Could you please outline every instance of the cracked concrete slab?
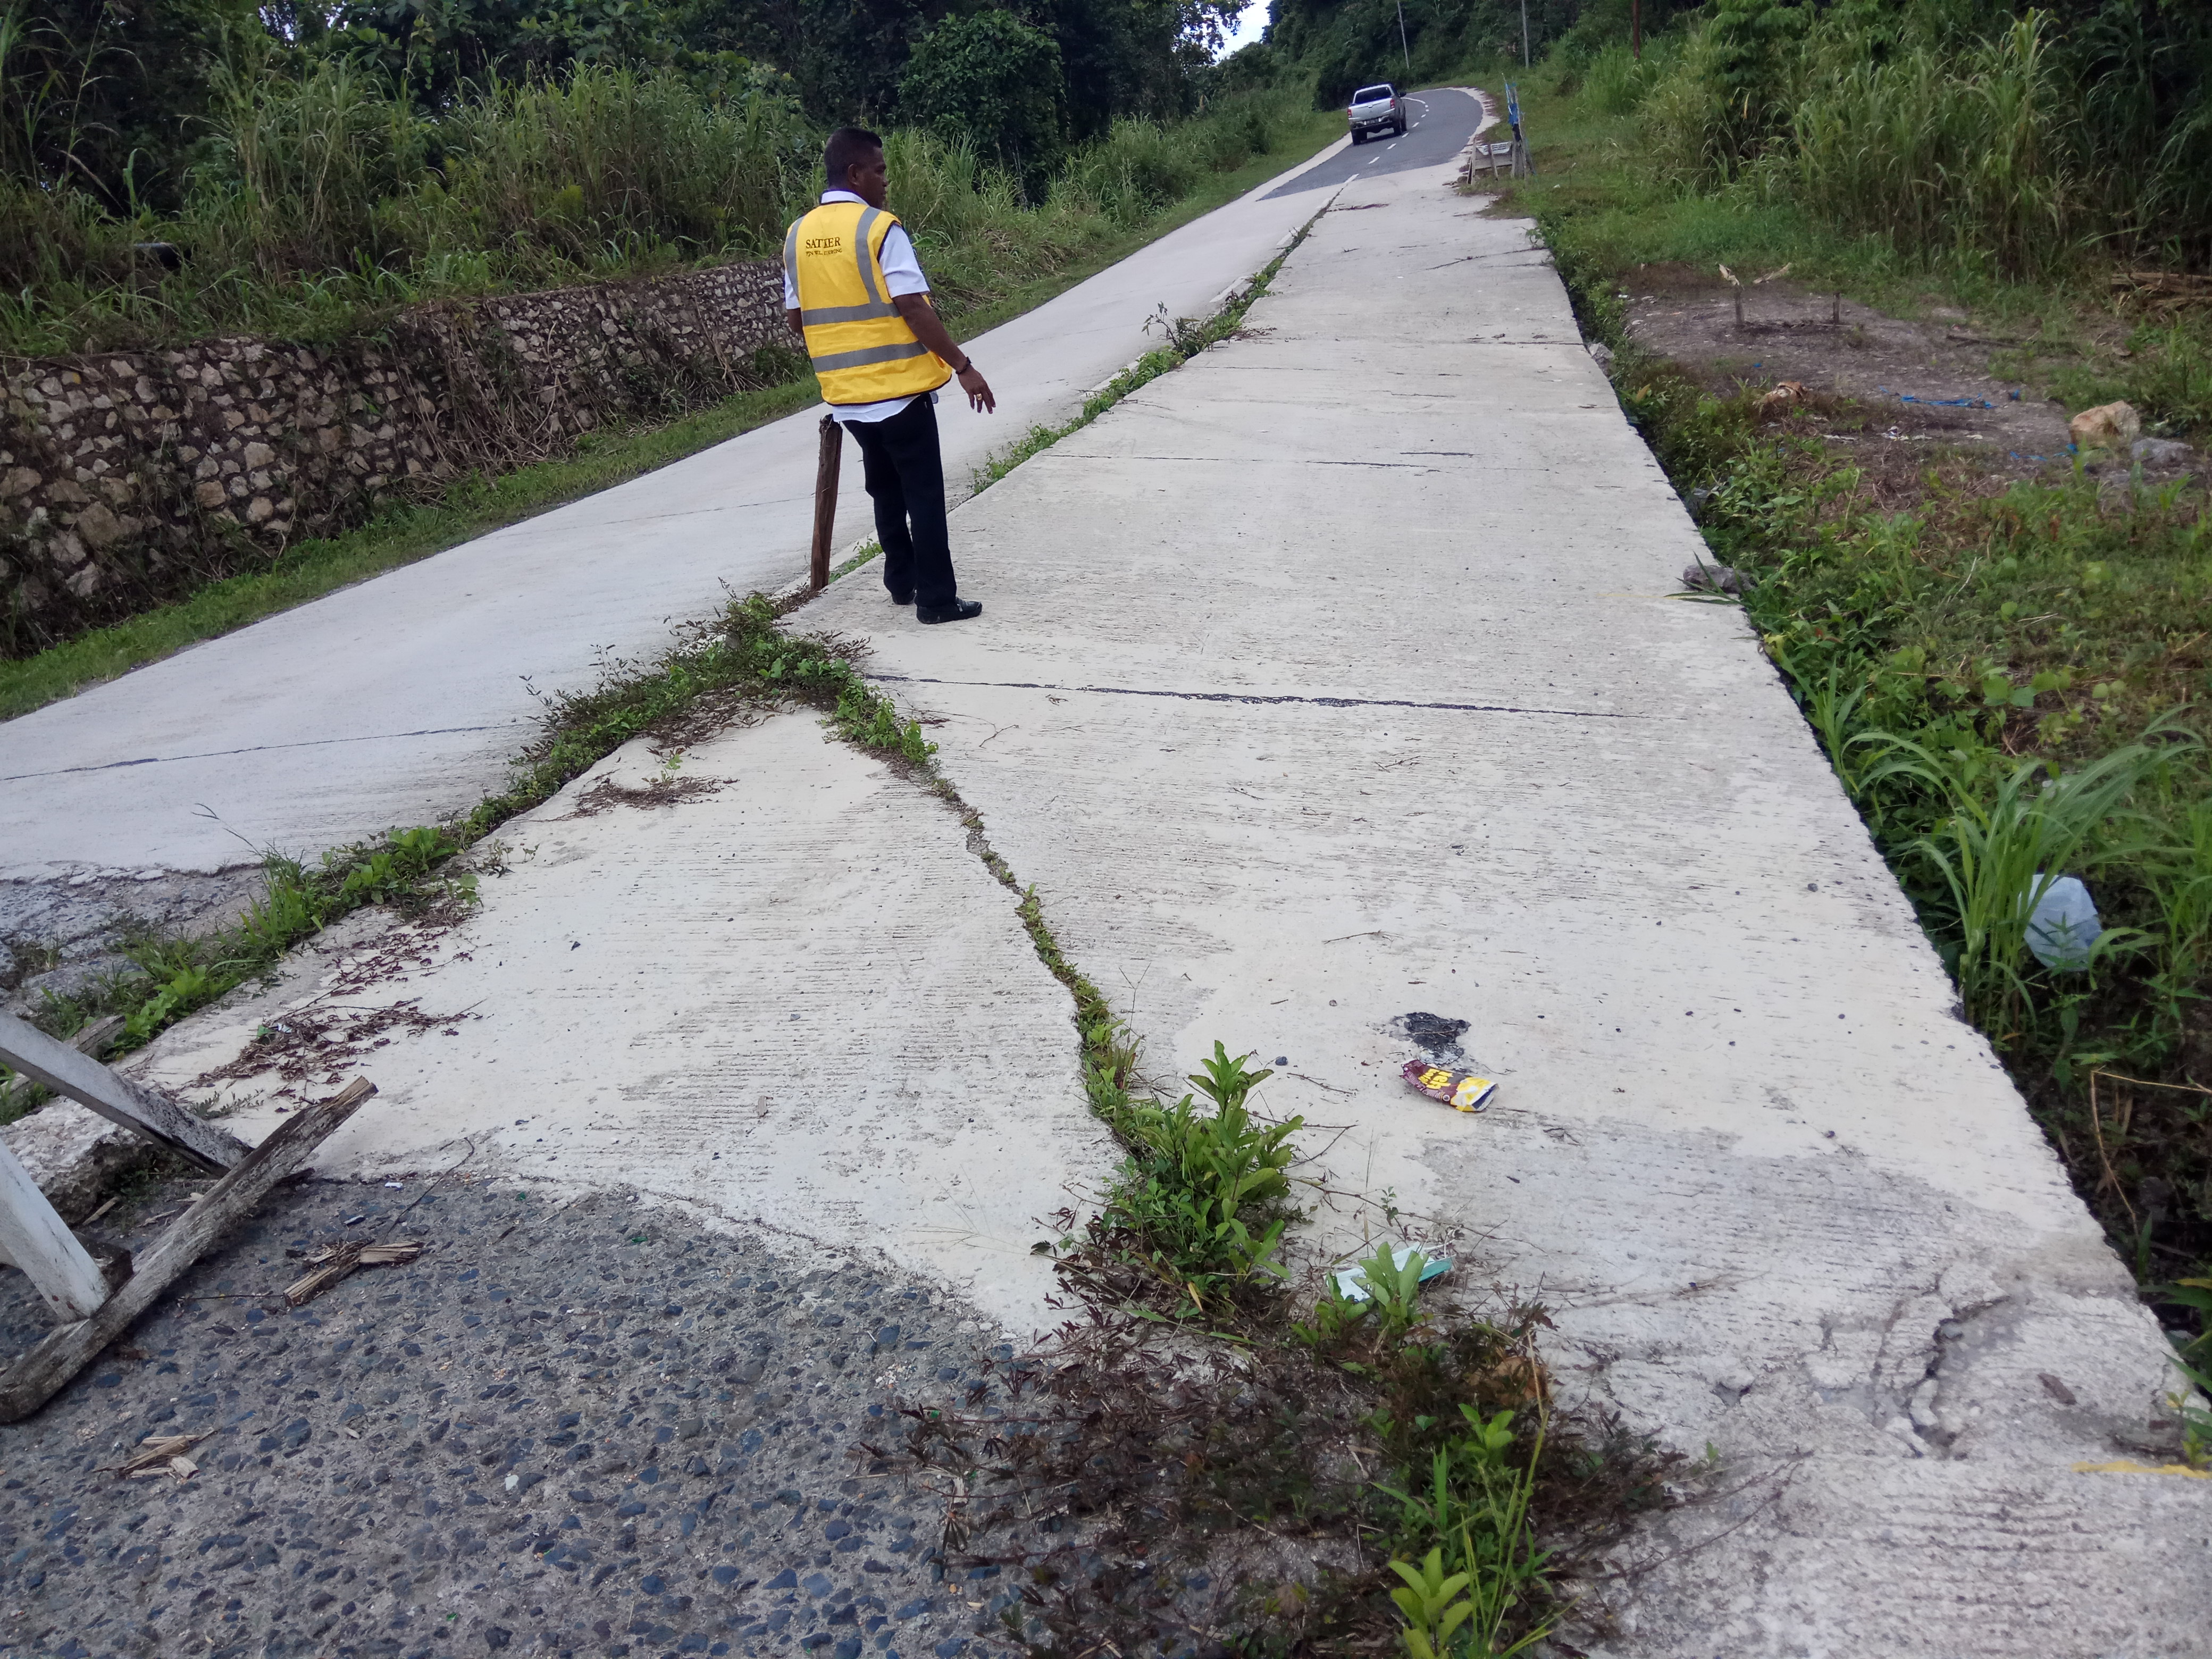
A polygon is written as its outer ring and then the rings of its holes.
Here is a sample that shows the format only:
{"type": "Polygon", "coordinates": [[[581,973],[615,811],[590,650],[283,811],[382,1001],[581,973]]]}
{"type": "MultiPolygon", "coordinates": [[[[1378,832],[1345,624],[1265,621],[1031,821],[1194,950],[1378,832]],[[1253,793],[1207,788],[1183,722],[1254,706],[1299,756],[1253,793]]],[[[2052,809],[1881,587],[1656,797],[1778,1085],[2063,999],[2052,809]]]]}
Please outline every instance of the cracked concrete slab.
{"type": "MultiPolygon", "coordinates": [[[[799,619],[866,640],[883,684],[936,717],[945,766],[1022,881],[1035,883],[1067,955],[1128,1012],[1161,1074],[1187,1071],[1218,1037],[1291,1073],[1266,1085],[1264,1105],[1346,1129],[1324,1160],[1328,1176],[1468,1236],[1461,1273],[1545,1299],[1559,1323],[1549,1352],[1563,1384],[1692,1459],[1717,1455],[1716,1495],[1652,1524],[1590,1591],[1577,1644],[1614,1656],[2179,1656],[2202,1648],[2212,1482],[2076,1467],[2171,1455],[2167,1347],[1983,1039],[1960,1021],[1942,968],[1738,611],[1667,598],[1700,539],[1579,341],[1563,289],[1516,224],[1483,219],[1435,173],[1354,185],[1291,259],[1245,330],[1018,470],[955,517],[962,586],[988,608],[960,629],[920,628],[864,583],[841,584],[799,619]],[[1461,1054],[1504,1082],[1493,1110],[1462,1117],[1405,1088],[1405,1014],[1467,1019],[1461,1054]]],[[[1321,1250],[1357,1243],[1340,1215],[1316,1227],[1321,1250]]]]}
{"type": "Polygon", "coordinates": [[[886,764],[826,738],[816,716],[787,713],[719,736],[684,753],[679,778],[699,793],[667,805],[621,799],[665,775],[641,739],[501,832],[507,873],[482,877],[480,908],[451,926],[416,928],[363,912],[294,959],[279,986],[232,1000],[168,1031],[128,1068],[217,1109],[249,1141],[264,1137],[294,1104],[361,1072],[380,1091],[317,1158],[322,1174],[366,1179],[464,1168],[591,1188],[629,1184],[758,1230],[808,1239],[951,1284],[1021,1340],[1052,1323],[1050,1264],[1030,1248],[1054,1231],[1045,1219],[1110,1170],[1115,1153],[1085,1104],[1068,996],[1036,959],[1009,893],[988,873],[953,811],[886,764]]]}

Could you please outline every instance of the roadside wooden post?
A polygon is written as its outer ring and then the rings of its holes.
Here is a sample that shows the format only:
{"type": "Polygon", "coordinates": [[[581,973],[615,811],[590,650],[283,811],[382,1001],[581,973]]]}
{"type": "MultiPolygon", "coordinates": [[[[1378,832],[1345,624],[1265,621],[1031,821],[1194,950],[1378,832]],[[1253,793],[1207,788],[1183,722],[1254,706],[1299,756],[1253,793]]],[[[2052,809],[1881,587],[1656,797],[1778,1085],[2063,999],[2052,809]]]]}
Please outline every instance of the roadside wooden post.
{"type": "Polygon", "coordinates": [[[820,440],[809,591],[817,594],[825,588],[830,577],[830,556],[842,460],[842,428],[832,416],[824,414],[820,423],[820,440]]]}

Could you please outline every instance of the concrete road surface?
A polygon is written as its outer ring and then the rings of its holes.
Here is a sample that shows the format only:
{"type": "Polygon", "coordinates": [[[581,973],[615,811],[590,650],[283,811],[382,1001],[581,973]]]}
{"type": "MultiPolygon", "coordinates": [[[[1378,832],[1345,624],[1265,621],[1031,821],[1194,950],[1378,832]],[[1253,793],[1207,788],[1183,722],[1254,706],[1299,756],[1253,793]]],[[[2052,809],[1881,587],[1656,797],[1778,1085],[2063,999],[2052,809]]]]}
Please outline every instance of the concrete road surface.
{"type": "MultiPolygon", "coordinates": [[[[127,872],[207,871],[253,861],[263,847],[308,854],[394,826],[422,823],[471,804],[497,782],[542,711],[532,696],[589,684],[598,659],[649,656],[666,645],[671,623],[709,611],[722,584],[739,592],[777,586],[803,573],[810,529],[817,414],[810,411],[745,434],[659,471],[212,641],[0,727],[0,881],[49,881],[127,872]]],[[[1144,320],[1164,303],[1172,315],[1200,314],[1223,290],[1262,267],[1322,198],[1273,196],[1272,181],[970,344],[1000,400],[994,416],[976,416],[954,399],[941,407],[948,476],[957,488],[988,452],[1060,418],[1145,348],[1144,320]]],[[[845,537],[868,533],[858,465],[846,466],[839,524],[845,537]]],[[[1429,118],[1441,143],[1454,125],[1463,144],[1479,115],[1473,100],[1456,94],[1429,118]]]]}
{"type": "MultiPolygon", "coordinates": [[[[1349,185],[1239,335],[1153,385],[974,500],[956,520],[986,615],[945,640],[858,586],[834,589],[799,618],[868,639],[882,682],[933,718],[946,769],[1019,881],[1034,884],[1066,955],[1129,1012],[1155,1077],[1188,1073],[1217,1039],[1278,1068],[1263,1106],[1307,1115],[1334,1188],[1394,1194],[1421,1237],[1449,1247],[1462,1287],[1507,1286],[1548,1304],[1559,1382],[1695,1461],[1717,1455],[1717,1493],[1639,1537],[1576,1650],[1693,1659],[1862,1655],[2062,1659],[2203,1653],[2212,1623],[2212,1483],[2177,1473],[2168,1346],[1984,1040],[1960,1019],[1945,973],[1740,611],[1668,598],[1701,541],[1583,348],[1559,282],[1520,225],[1482,219],[1437,168],[1349,185]],[[1412,1014],[1467,1022],[1449,1057],[1502,1080],[1490,1112],[1462,1116],[1401,1081],[1412,1014]]],[[[1308,1242],[1350,1249],[1376,1217],[1341,1201],[1325,1209],[1308,1242]]]]}
{"type": "MultiPolygon", "coordinates": [[[[1455,1259],[1445,1291],[1540,1297],[1558,1390],[1717,1472],[1696,1501],[1639,1529],[1578,1616],[1575,1650],[1629,1659],[1808,1659],[1811,1656],[2094,1659],[2201,1654],[2212,1620],[2212,1483],[2177,1472],[2166,1345],[1984,1041],[1958,1018],[1944,971],[1739,611],[1668,597],[1700,540],[1583,347],[1559,283],[1520,225],[1483,218],[1439,166],[1353,185],[1289,262],[1244,331],[1021,467],[956,515],[965,578],[989,606],[975,623],[922,628],[864,577],[837,585],[798,619],[866,640],[879,680],[928,719],[946,771],[1067,955],[1130,1018],[1153,1077],[1185,1073],[1218,1040],[1276,1067],[1260,1105],[1313,1123],[1306,1145],[1337,1197],[1298,1241],[1305,1267],[1361,1246],[1389,1197],[1418,1237],[1455,1259]],[[1462,1116],[1400,1081],[1417,1013],[1451,1058],[1501,1080],[1491,1110],[1462,1116]]],[[[1085,1118],[1066,1006],[1014,926],[1014,895],[981,878],[962,819],[875,762],[784,720],[700,745],[697,799],[654,805],[642,744],[559,799],[509,828],[514,867],[448,934],[320,943],[283,988],[187,1021],[137,1061],[152,1078],[220,1092],[248,1135],[279,1121],[273,1061],[231,1065],[257,1031],[319,1022],[337,1039],[318,1091],[373,1041],[380,1100],[331,1143],[326,1174],[479,1168],[585,1188],[620,1181],[945,1279],[1020,1335],[1049,1316],[1030,1242],[1105,1177],[1113,1153],[1085,1118]]]]}

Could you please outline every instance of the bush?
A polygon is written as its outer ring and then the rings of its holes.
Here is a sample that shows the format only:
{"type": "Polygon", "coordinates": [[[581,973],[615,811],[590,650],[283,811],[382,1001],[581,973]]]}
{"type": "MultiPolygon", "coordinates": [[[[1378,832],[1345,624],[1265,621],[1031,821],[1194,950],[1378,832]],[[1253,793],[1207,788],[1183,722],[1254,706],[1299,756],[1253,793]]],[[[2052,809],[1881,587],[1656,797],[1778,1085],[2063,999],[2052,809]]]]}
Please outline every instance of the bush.
{"type": "MultiPolygon", "coordinates": [[[[423,112],[380,76],[342,59],[319,59],[295,73],[267,55],[216,73],[209,127],[181,213],[168,220],[118,218],[84,192],[22,183],[0,172],[0,349],[32,356],[131,346],[228,331],[330,341],[380,325],[393,308],[426,298],[546,287],[774,252],[786,225],[812,201],[819,142],[775,76],[751,69],[704,85],[697,74],[580,66],[565,77],[486,85],[438,112],[423,112]],[[168,241],[185,254],[175,273],[132,252],[134,241],[168,241]]],[[[1173,127],[1127,121],[1043,175],[1020,176],[947,122],[885,134],[894,199],[940,289],[958,301],[985,300],[1053,271],[1187,195],[1210,172],[1238,168],[1301,118],[1295,94],[1254,90],[1217,98],[1204,116],[1173,127]]]]}
{"type": "Polygon", "coordinates": [[[2077,109],[2051,71],[2040,18],[2030,17],[1961,54],[1942,54],[1925,45],[1881,61],[1846,38],[1822,54],[1831,66],[1812,78],[1790,125],[1789,186],[1802,204],[1850,229],[1878,232],[1915,255],[1987,259],[2012,276],[2046,276],[2073,260],[2087,236],[2087,194],[2067,153],[2077,109]]]}
{"type": "Polygon", "coordinates": [[[1001,9],[940,21],[916,46],[900,85],[900,113],[909,122],[929,128],[948,141],[970,143],[1040,192],[1060,160],[1064,148],[1065,118],[1059,96],[1063,77],[1060,48],[1052,38],[1001,9]]]}
{"type": "Polygon", "coordinates": [[[1876,233],[1915,263],[1960,262],[2016,277],[2050,278],[2099,248],[2187,264],[2212,243],[2212,20],[2178,8],[2148,25],[2135,8],[2109,3],[2062,38],[2036,10],[1977,33],[1972,13],[1932,3],[1872,10],[1778,4],[1775,0],[1719,0],[1710,17],[1635,72],[1616,43],[1577,60],[1591,94],[1607,112],[1641,111],[1644,151],[1659,178],[1678,188],[1703,191],[1734,183],[1759,196],[1786,198],[1845,231],[1876,233]]]}

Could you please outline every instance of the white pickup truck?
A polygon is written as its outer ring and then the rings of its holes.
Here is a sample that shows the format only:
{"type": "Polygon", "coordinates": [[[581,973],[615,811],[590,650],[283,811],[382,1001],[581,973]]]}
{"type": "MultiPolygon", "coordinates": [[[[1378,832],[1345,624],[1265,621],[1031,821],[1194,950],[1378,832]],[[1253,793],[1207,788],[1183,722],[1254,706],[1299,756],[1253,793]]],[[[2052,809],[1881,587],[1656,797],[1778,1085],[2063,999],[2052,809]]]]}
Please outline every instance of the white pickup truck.
{"type": "Polygon", "coordinates": [[[1405,101],[1389,83],[1360,88],[1352,97],[1347,113],[1352,140],[1355,146],[1371,136],[1386,131],[1402,136],[1408,127],[1405,101]]]}

